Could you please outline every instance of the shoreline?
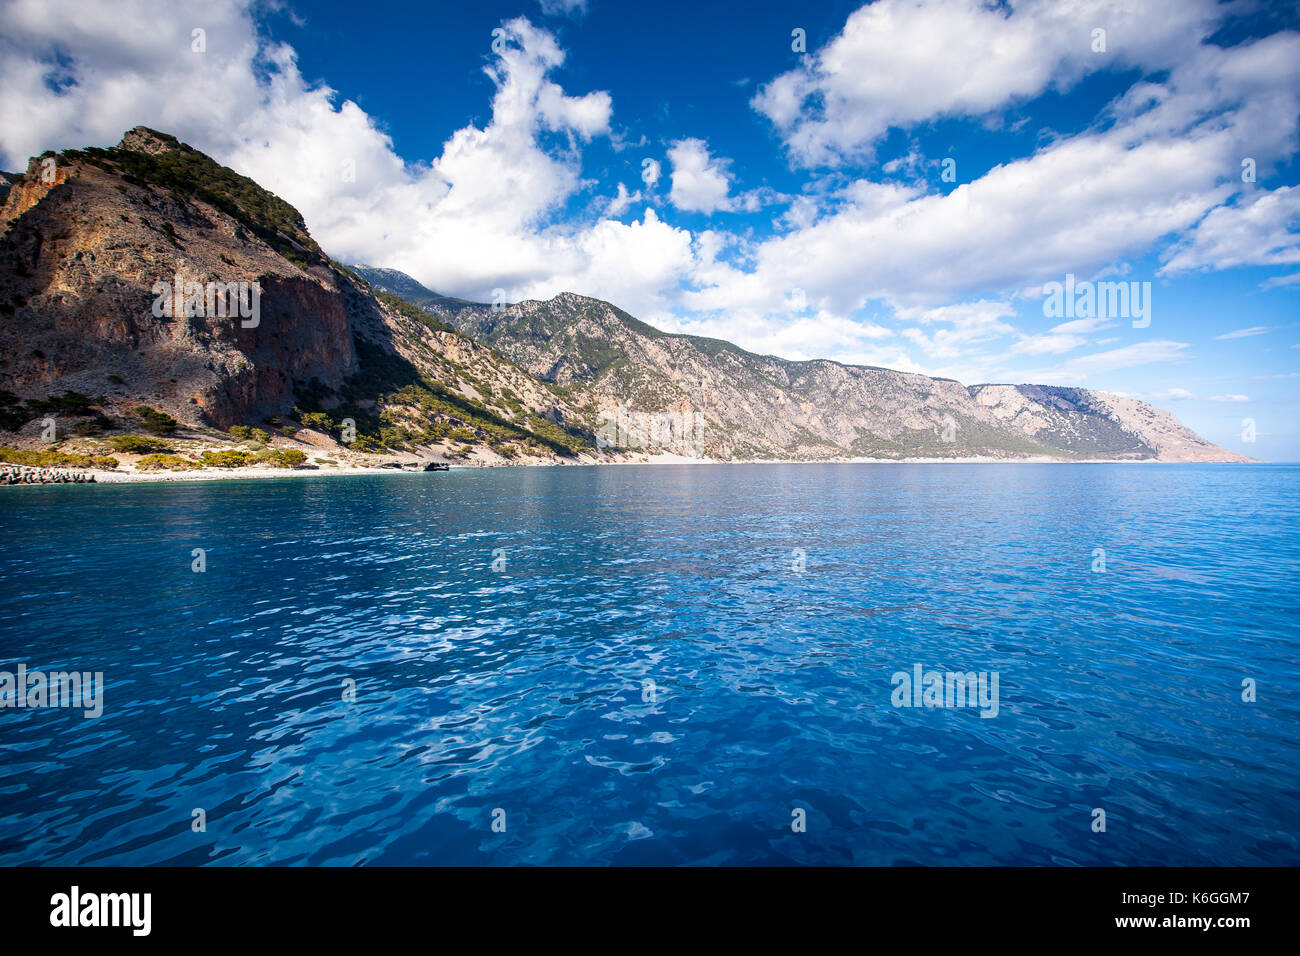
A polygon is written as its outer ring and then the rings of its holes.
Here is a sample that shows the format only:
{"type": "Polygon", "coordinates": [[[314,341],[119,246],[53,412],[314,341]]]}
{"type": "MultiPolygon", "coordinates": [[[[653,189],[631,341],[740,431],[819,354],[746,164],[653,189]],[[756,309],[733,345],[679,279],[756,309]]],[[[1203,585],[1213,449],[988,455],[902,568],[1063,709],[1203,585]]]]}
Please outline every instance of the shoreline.
{"type": "MultiPolygon", "coordinates": [[[[1069,460],[1043,457],[1011,459],[985,457],[882,459],[865,458],[814,460],[768,459],[744,461],[724,461],[665,455],[649,457],[645,460],[559,462],[540,461],[507,465],[503,464],[450,465],[448,471],[462,471],[505,468],[557,468],[653,465],[658,466],[724,465],[733,466],[792,465],[904,465],[913,464],[1098,465],[1109,464],[1140,465],[1227,464],[1232,465],[1271,464],[1267,462],[1197,461],[1149,459],[1103,459],[1069,460]]],[[[363,475],[401,475],[440,474],[444,472],[424,472],[392,467],[352,465],[317,469],[273,468],[250,468],[174,472],[136,471],[92,469],[58,469],[86,476],[80,481],[40,482],[6,485],[0,487],[43,487],[57,484],[85,486],[94,485],[250,480],[266,480],[298,478],[353,477],[363,475]]]]}

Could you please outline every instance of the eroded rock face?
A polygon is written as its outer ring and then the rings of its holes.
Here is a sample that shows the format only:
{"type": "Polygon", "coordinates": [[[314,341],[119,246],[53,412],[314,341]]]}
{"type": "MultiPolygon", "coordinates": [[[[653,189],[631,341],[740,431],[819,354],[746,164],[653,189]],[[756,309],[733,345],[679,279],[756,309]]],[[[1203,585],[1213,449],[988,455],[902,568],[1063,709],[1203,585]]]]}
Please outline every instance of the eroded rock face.
{"type": "MultiPolygon", "coordinates": [[[[334,388],[358,368],[352,332],[336,274],[322,264],[308,269],[287,261],[228,214],[202,201],[155,186],[136,184],[95,165],[59,158],[52,183],[43,181],[41,159],[33,159],[27,175],[7,192],[0,214],[0,375],[5,387],[20,394],[45,395],[69,389],[131,404],[144,396],[182,422],[223,427],[292,406],[295,387],[315,380],[334,388]],[[155,283],[176,284],[256,283],[261,290],[258,321],[209,313],[209,304],[187,316],[185,308],[158,311],[155,283]]],[[[133,130],[122,144],[157,151],[167,144],[133,130]]]]}

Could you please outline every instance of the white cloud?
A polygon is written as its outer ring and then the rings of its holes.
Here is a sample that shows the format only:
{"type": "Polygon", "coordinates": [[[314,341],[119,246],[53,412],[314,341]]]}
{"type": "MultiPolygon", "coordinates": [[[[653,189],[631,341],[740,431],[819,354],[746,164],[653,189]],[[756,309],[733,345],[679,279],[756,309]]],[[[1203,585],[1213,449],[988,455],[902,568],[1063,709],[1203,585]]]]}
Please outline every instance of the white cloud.
{"type": "Polygon", "coordinates": [[[1250,397],[1242,394],[1222,394],[1220,395],[1212,396],[1210,400],[1215,402],[1236,403],[1246,403],[1251,401],[1250,397]]]}
{"type": "Polygon", "coordinates": [[[587,0],[539,0],[539,5],[543,14],[550,16],[581,16],[587,12],[587,0]]]}
{"type": "Polygon", "coordinates": [[[928,309],[905,309],[900,311],[899,318],[915,320],[923,325],[946,325],[929,334],[919,328],[907,328],[902,332],[905,337],[925,350],[931,358],[941,360],[951,359],[966,353],[974,345],[1012,334],[1016,329],[1002,320],[1015,313],[1008,303],[982,300],[928,309]]]}
{"type": "Polygon", "coordinates": [[[668,158],[672,166],[670,200],[679,210],[706,213],[732,208],[728,198],[730,187],[730,176],[727,169],[728,161],[711,157],[707,145],[703,140],[691,138],[676,141],[668,151],[668,158]]]}
{"type": "Polygon", "coordinates": [[[617,194],[610,199],[607,208],[607,215],[616,218],[624,214],[633,204],[642,200],[642,193],[639,191],[629,194],[626,185],[620,181],[617,185],[617,194]]]}
{"type": "Polygon", "coordinates": [[[1087,340],[1081,336],[1047,333],[1042,334],[1026,336],[1013,345],[1011,351],[1017,354],[1035,355],[1060,354],[1073,350],[1085,344],[1087,340]]]}
{"type": "Polygon", "coordinates": [[[698,307],[719,309],[739,303],[770,306],[779,292],[798,284],[829,297],[835,310],[847,314],[873,298],[888,298],[904,305],[932,305],[982,291],[1012,288],[1072,272],[1083,274],[1115,257],[1142,251],[1165,234],[1187,228],[1228,193],[1215,179],[1231,144],[1225,134],[1198,130],[1179,140],[1131,144],[1121,131],[1063,141],[1033,156],[994,168],[985,176],[946,195],[924,194],[909,186],[857,183],[836,211],[823,216],[812,225],[760,244],[754,269],[746,275],[738,272],[698,295],[698,307]]]}
{"type": "Polygon", "coordinates": [[[0,5],[0,23],[4,23],[0,57],[0,155],[6,168],[21,167],[27,157],[43,150],[116,143],[124,131],[144,121],[190,139],[205,138],[229,149],[248,128],[248,117],[287,93],[309,113],[325,95],[307,88],[293,68],[292,51],[280,45],[259,43],[249,12],[242,4],[178,0],[175,4],[135,0],[112,4],[77,3],[71,0],[5,0],[0,5]],[[206,53],[193,51],[191,30],[199,23],[205,31],[206,53]],[[287,68],[292,75],[261,82],[258,71],[287,68]]]}
{"type": "Polygon", "coordinates": [[[1115,327],[1116,323],[1107,317],[1094,317],[1072,320],[1053,327],[1050,331],[1057,334],[1080,335],[1115,327]]]}
{"type": "Polygon", "coordinates": [[[1219,206],[1211,211],[1172,252],[1161,273],[1168,274],[1203,268],[1223,269],[1245,265],[1294,265],[1300,262],[1300,187],[1283,187],[1264,192],[1251,199],[1243,195],[1236,205],[1219,206]]]}
{"type": "MultiPolygon", "coordinates": [[[[580,173],[581,144],[609,133],[613,101],[603,90],[573,97],[548,77],[566,58],[552,34],[520,18],[505,23],[508,47],[483,68],[494,86],[489,123],[456,130],[430,165],[408,165],[394,152],[391,140],[359,106],[302,79],[292,48],[263,41],[245,3],[229,2],[134,0],[109,8],[66,0],[1,0],[7,42],[0,49],[0,158],[11,168],[40,149],[116,143],[125,129],[143,123],[175,134],[297,205],[317,240],[334,256],[399,268],[439,291],[484,300],[499,286],[514,300],[572,289],[606,296],[633,310],[658,310],[690,263],[690,235],[647,215],[644,221],[555,224],[552,217],[584,184],[580,173]],[[60,94],[45,79],[58,50],[66,84],[60,94]],[[207,53],[190,52],[192,23],[206,25],[207,53]],[[568,147],[542,148],[542,134],[558,134],[568,147]],[[355,164],[353,181],[340,174],[344,159],[355,164]],[[616,266],[618,254],[636,258],[632,268],[616,266]]],[[[621,191],[615,206],[635,200],[621,191]]]]}
{"type": "Polygon", "coordinates": [[[1236,330],[1216,336],[1216,340],[1226,340],[1256,336],[1270,331],[1270,327],[1260,326],[1236,330]]]}
{"type": "Polygon", "coordinates": [[[781,132],[793,160],[807,166],[868,157],[874,145],[891,127],[907,128],[950,115],[979,117],[1052,88],[1063,89],[1093,70],[1138,66],[1153,70],[1174,65],[1206,34],[1219,15],[1212,0],[1084,0],[1066,5],[1052,0],[1010,0],[1000,8],[975,0],[877,0],[850,15],[841,33],[798,67],[762,86],[751,103],[781,132]],[[1107,29],[1107,52],[1093,52],[1092,30],[1107,29]]]}
{"type": "Polygon", "coordinates": [[[1300,284],[1300,272],[1282,276],[1274,277],[1261,283],[1261,288],[1266,289],[1300,284]]]}
{"type": "Polygon", "coordinates": [[[526,297],[545,298],[563,291],[577,289],[583,293],[611,301],[651,324],[659,321],[674,298],[676,278],[690,268],[693,258],[691,233],[661,221],[652,208],[647,208],[641,221],[625,225],[610,219],[602,220],[575,239],[568,271],[555,271],[526,287],[526,297]]]}
{"type": "MultiPolygon", "coordinates": [[[[943,195],[920,186],[859,180],[786,218],[787,233],[752,244],[744,266],[715,265],[684,298],[686,308],[718,313],[736,308],[777,316],[784,291],[798,285],[832,314],[848,317],[875,301],[897,312],[1030,289],[1061,276],[1132,272],[1127,263],[1195,225],[1240,190],[1239,161],[1247,144],[1262,170],[1291,156],[1296,147],[1296,117],[1300,110],[1300,34],[1287,33],[1229,48],[1179,46],[1178,62],[1161,83],[1142,83],[1111,107],[1112,124],[1054,140],[1031,155],[1001,165],[943,195]]],[[[962,359],[989,367],[1009,354],[1060,354],[1085,345],[1084,336],[1111,323],[1089,320],[1088,327],[1067,323],[1041,335],[1019,335],[1016,344],[993,355],[969,349],[991,339],[967,339],[962,359]]],[[[1053,373],[1089,375],[1122,361],[1168,361],[1185,346],[1147,344],[1065,364],[1053,373]]],[[[913,346],[928,351],[930,362],[951,356],[957,345],[953,336],[934,336],[919,328],[904,335],[913,346]]]]}
{"type": "Polygon", "coordinates": [[[1185,358],[1188,344],[1165,340],[1154,340],[1141,342],[1115,349],[1074,358],[1055,369],[1031,373],[1032,379],[1037,382],[1066,384],[1083,382],[1089,378],[1116,371],[1153,364],[1177,361],[1185,358]]]}
{"type": "MultiPolygon", "coordinates": [[[[1114,327],[1116,323],[1107,318],[1086,318],[1073,320],[1059,324],[1045,333],[1023,336],[1011,349],[1013,353],[1031,355],[1064,354],[1088,343],[1087,333],[1114,327]]],[[[1097,344],[1106,344],[1116,339],[1102,339],[1097,344]]]]}

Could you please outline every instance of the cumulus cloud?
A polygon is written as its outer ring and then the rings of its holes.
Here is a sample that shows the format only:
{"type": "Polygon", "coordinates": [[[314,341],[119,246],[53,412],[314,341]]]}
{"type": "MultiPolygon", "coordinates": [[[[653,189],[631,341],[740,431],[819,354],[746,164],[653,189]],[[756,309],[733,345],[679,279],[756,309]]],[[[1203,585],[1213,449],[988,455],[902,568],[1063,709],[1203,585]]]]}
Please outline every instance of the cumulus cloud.
{"type": "Polygon", "coordinates": [[[1014,333],[1015,329],[1003,320],[1015,313],[1008,303],[982,300],[922,310],[901,309],[900,318],[912,319],[925,326],[939,326],[930,332],[914,326],[903,330],[904,336],[923,349],[933,358],[943,360],[955,358],[969,350],[971,346],[1014,333]]]}
{"type": "Polygon", "coordinates": [[[674,227],[660,220],[653,209],[647,207],[641,220],[626,225],[606,218],[569,241],[573,246],[569,269],[548,274],[527,289],[527,297],[547,297],[566,290],[580,290],[585,294],[615,302],[649,322],[661,322],[675,299],[677,277],[688,271],[693,261],[691,234],[686,230],[674,227]]]}
{"type": "MultiPolygon", "coordinates": [[[[567,288],[607,295],[631,309],[657,310],[690,260],[690,235],[660,223],[651,212],[642,222],[554,223],[553,216],[584,185],[581,176],[581,146],[609,133],[613,102],[607,91],[570,95],[548,77],[566,58],[554,35],[521,17],[504,23],[506,47],[483,67],[494,88],[489,122],[456,130],[445,142],[441,154],[427,165],[405,164],[371,116],[327,87],[307,84],[298,69],[293,49],[262,38],[246,3],[235,2],[131,0],[111,8],[62,0],[6,0],[0,7],[7,34],[0,51],[0,157],[10,169],[42,149],[116,143],[123,130],[142,123],[172,132],[296,204],[318,241],[334,256],[399,268],[437,290],[483,300],[502,287],[511,299],[554,294],[567,288]],[[193,52],[190,24],[204,24],[206,51],[193,52]],[[634,268],[614,268],[611,260],[622,254],[636,258],[634,268]]],[[[621,189],[606,212],[617,216],[638,198],[621,189]]]]}
{"type": "Polygon", "coordinates": [[[711,157],[707,144],[703,140],[691,138],[675,141],[667,153],[672,166],[670,200],[678,209],[706,214],[731,208],[729,200],[730,180],[726,160],[711,157]]]}
{"type": "MultiPolygon", "coordinates": [[[[1300,36],[1291,32],[1226,48],[1208,45],[1186,50],[1161,83],[1142,83],[1111,105],[1109,124],[1053,140],[1028,156],[1002,164],[943,195],[917,185],[856,180],[814,211],[805,211],[786,233],[755,243],[744,267],[717,267],[686,296],[687,308],[719,312],[739,308],[773,316],[790,287],[803,287],[832,315],[849,316],[877,301],[898,314],[1022,288],[1065,276],[1099,274],[1160,247],[1166,236],[1185,233],[1240,192],[1240,156],[1254,154],[1262,166],[1286,160],[1296,149],[1296,118],[1300,110],[1300,36]]],[[[1058,354],[1085,344],[1081,326],[1018,339],[1022,354],[1058,354]]],[[[1085,375],[1130,358],[1169,360],[1178,349],[1115,351],[1054,370],[1085,375]]],[[[905,337],[932,358],[953,353],[955,339],[914,328],[905,337]]],[[[967,339],[966,349],[990,339],[967,339]]]]}
{"type": "Polygon", "coordinates": [[[801,65],[762,86],[750,104],[776,126],[795,162],[804,165],[836,164],[845,160],[868,158],[876,142],[892,127],[907,128],[926,121],[953,116],[980,116],[1053,88],[1064,89],[1089,72],[1118,67],[1158,69],[1174,65],[1207,33],[1219,14],[1212,0],[1085,0],[1067,5],[1051,0],[1011,0],[999,6],[975,0],[879,0],[852,13],[839,35],[801,65]],[[1106,51],[1096,51],[1093,30],[1105,30],[1106,51]]]}
{"type": "Polygon", "coordinates": [[[179,0],[174,4],[137,0],[113,4],[87,4],[66,0],[5,0],[0,5],[0,89],[0,156],[8,169],[20,166],[27,157],[43,150],[115,143],[124,131],[143,121],[226,150],[250,133],[249,113],[271,105],[278,96],[289,95],[309,114],[322,102],[328,107],[328,91],[308,89],[296,71],[292,51],[283,45],[259,42],[247,5],[230,2],[209,4],[195,0],[179,0]],[[202,29],[202,52],[197,51],[193,29],[202,29]],[[274,80],[262,81],[262,73],[278,74],[274,80]]]}
{"type": "Polygon", "coordinates": [[[1187,228],[1229,193],[1215,176],[1230,145],[1222,132],[1196,130],[1185,138],[1132,144],[1121,132],[1065,140],[1028,158],[995,167],[987,175],[946,195],[924,194],[911,187],[862,183],[845,197],[839,209],[807,227],[767,241],[758,248],[753,271],[734,274],[699,296],[700,307],[724,308],[728,303],[769,304],[784,290],[798,284],[829,296],[836,312],[851,313],[872,298],[887,298],[904,305],[931,305],[990,289],[1018,288],[1035,279],[1085,273],[1118,257],[1143,251],[1163,235],[1187,228]]]}

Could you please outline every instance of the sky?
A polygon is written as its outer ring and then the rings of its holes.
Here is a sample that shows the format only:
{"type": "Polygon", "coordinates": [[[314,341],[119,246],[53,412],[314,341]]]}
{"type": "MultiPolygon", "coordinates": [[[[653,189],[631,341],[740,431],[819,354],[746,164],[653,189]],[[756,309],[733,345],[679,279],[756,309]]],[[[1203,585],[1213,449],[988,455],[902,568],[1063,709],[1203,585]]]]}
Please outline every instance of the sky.
{"type": "Polygon", "coordinates": [[[42,150],[114,144],[136,124],[170,132],[295,204],[320,245],[337,260],[401,269],[443,295],[510,302],[571,291],[606,299],[659,328],[725,338],[755,352],[883,366],[961,380],[1082,386],[1142,398],[1170,411],[1207,439],[1264,460],[1300,461],[1300,3],[1202,0],[894,0],[787,3],[570,0],[465,3],[305,0],[0,0],[0,168],[18,170],[42,150]]]}

